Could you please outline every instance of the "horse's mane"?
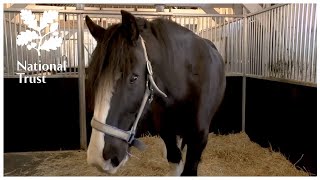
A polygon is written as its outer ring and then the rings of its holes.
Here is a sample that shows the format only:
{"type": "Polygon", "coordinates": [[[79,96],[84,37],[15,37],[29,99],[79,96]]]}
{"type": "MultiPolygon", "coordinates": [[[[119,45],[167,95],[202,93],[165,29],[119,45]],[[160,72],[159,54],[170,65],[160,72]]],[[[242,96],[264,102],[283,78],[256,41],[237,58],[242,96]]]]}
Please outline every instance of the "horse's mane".
{"type": "Polygon", "coordinates": [[[121,76],[126,76],[129,72],[131,68],[132,63],[130,60],[133,58],[129,58],[131,54],[130,51],[130,46],[126,38],[124,38],[120,33],[125,30],[121,26],[121,24],[115,24],[106,29],[105,34],[101,37],[104,37],[98,42],[96,47],[92,54],[90,63],[87,70],[86,93],[87,97],[87,101],[90,109],[93,107],[94,95],[98,85],[99,80],[104,72],[108,72],[111,76],[110,75],[111,80],[115,80],[114,74],[121,72],[121,76]]]}

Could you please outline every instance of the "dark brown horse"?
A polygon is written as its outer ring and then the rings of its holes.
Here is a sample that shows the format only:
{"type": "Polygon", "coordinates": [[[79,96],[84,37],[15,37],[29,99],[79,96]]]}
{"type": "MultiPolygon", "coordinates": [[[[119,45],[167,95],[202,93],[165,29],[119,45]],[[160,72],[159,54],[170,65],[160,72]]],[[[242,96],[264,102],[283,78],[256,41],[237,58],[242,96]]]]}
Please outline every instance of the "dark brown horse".
{"type": "Polygon", "coordinates": [[[167,159],[174,169],[175,175],[197,175],[197,170],[203,150],[206,146],[211,121],[224,96],[226,81],[222,58],[213,43],[198,36],[191,31],[171,21],[159,18],[149,22],[142,18],[136,18],[131,14],[125,11],[121,11],[122,23],[113,25],[106,29],[96,25],[87,15],[86,23],[92,36],[97,40],[97,45],[92,55],[92,61],[89,67],[88,91],[93,97],[94,114],[91,123],[93,128],[87,154],[87,162],[108,173],[115,173],[128,159],[129,146],[143,147],[143,143],[135,138],[138,122],[149,111],[160,123],[160,135],[165,143],[167,151],[167,159]],[[181,159],[183,146],[187,148],[185,160],[181,159]],[[178,143],[178,136],[182,141],[182,145],[178,143]]]}

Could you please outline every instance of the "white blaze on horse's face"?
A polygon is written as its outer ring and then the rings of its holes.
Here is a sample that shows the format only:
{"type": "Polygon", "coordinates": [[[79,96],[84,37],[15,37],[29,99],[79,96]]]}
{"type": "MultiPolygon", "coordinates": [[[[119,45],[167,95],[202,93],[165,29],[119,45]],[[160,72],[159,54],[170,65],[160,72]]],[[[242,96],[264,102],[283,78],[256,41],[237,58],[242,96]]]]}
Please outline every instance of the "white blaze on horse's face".
{"type": "MultiPolygon", "coordinates": [[[[115,173],[118,169],[120,167],[124,165],[128,159],[127,155],[117,167],[113,167],[111,160],[105,160],[103,157],[103,151],[105,143],[104,140],[104,134],[96,129],[92,128],[92,132],[87,152],[87,161],[89,165],[96,166],[97,168],[107,172],[111,174],[115,173]]],[[[95,96],[94,113],[94,119],[100,122],[105,124],[107,119],[111,100],[114,89],[114,85],[113,78],[107,74],[104,74],[100,80],[97,89],[95,96]]]]}

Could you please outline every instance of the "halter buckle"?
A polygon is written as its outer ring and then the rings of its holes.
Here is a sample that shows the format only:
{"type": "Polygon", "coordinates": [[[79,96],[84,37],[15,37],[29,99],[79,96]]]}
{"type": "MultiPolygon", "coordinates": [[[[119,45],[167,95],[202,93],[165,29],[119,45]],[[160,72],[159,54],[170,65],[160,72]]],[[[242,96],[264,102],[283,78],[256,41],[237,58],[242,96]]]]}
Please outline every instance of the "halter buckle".
{"type": "Polygon", "coordinates": [[[128,140],[128,144],[132,144],[133,140],[134,142],[135,136],[135,132],[132,132],[131,131],[130,136],[128,140]]]}

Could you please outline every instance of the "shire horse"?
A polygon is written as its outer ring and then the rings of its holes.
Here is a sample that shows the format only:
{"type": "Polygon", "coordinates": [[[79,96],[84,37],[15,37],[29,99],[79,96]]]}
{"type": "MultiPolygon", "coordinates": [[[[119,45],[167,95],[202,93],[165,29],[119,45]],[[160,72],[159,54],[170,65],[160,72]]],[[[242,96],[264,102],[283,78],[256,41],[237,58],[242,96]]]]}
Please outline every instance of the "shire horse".
{"type": "Polygon", "coordinates": [[[203,151],[206,146],[211,121],[223,98],[226,84],[223,60],[213,43],[196,35],[191,31],[169,20],[159,18],[149,22],[143,18],[134,17],[131,13],[121,10],[122,22],[111,26],[106,29],[94,23],[87,15],[86,24],[91,34],[97,42],[88,71],[87,91],[92,97],[93,117],[91,121],[92,131],[87,153],[87,162],[102,171],[112,174],[125,164],[129,157],[129,147],[134,146],[143,150],[144,144],[134,137],[138,128],[139,120],[146,116],[146,112],[150,112],[154,120],[159,122],[159,135],[165,144],[166,156],[171,168],[171,175],[196,176],[199,162],[203,151]],[[186,156],[181,152],[186,147],[186,156]]]}

